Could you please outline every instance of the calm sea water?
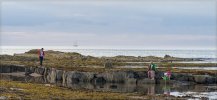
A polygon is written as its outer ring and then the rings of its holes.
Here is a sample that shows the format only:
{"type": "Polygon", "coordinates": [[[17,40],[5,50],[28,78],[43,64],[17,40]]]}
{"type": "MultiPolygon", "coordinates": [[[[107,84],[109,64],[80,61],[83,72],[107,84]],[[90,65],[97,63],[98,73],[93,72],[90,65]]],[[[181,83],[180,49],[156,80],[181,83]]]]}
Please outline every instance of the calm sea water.
{"type": "MultiPolygon", "coordinates": [[[[75,52],[80,53],[84,55],[97,56],[95,57],[110,56],[108,57],[121,55],[130,56],[155,56],[162,57],[166,55],[166,54],[169,55],[176,57],[190,58],[217,58],[217,54],[216,50],[162,50],[138,49],[134,49],[136,48],[128,49],[124,49],[120,48],[116,49],[110,48],[89,47],[76,47],[58,46],[47,46],[42,48],[46,49],[44,50],[53,50],[65,52],[75,52]]],[[[1,46],[1,49],[0,54],[6,54],[10,55],[22,53],[26,52],[32,49],[38,49],[42,47],[33,46],[1,46]]],[[[208,60],[210,59],[206,59],[208,60]]]]}

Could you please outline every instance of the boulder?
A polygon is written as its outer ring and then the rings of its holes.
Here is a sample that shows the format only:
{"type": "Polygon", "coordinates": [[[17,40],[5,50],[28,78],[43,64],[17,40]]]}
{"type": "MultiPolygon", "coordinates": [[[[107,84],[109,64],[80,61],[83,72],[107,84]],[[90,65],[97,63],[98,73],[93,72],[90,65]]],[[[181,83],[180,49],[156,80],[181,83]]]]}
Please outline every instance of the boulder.
{"type": "Polygon", "coordinates": [[[215,82],[217,85],[217,76],[213,77],[215,78],[215,82]]]}
{"type": "Polygon", "coordinates": [[[181,81],[189,81],[189,75],[188,74],[180,73],[172,73],[171,78],[171,79],[181,81]]]}
{"type": "Polygon", "coordinates": [[[40,77],[33,77],[35,83],[46,83],[44,77],[42,76],[40,77]]]}
{"type": "Polygon", "coordinates": [[[81,73],[82,77],[81,75],[81,81],[84,82],[89,82],[95,77],[95,73],[93,72],[81,72],[82,74],[81,73]]]}
{"type": "Polygon", "coordinates": [[[13,71],[18,72],[25,72],[25,66],[23,65],[17,65],[13,66],[15,70],[13,71]]]}
{"type": "Polygon", "coordinates": [[[68,72],[66,76],[67,83],[73,83],[86,82],[90,82],[94,77],[94,73],[92,72],[84,72],[70,71],[72,72],[68,72]]]}
{"type": "Polygon", "coordinates": [[[65,84],[67,79],[66,80],[68,72],[67,71],[63,71],[62,80],[63,86],[65,84]]]}
{"type": "Polygon", "coordinates": [[[132,76],[127,74],[126,72],[120,71],[115,71],[113,72],[107,72],[98,74],[96,77],[103,77],[106,81],[107,82],[120,83],[124,83],[127,78],[129,78],[129,76],[133,77],[132,76]]]}
{"type": "Polygon", "coordinates": [[[25,75],[29,75],[35,72],[35,68],[33,67],[26,67],[25,70],[25,75]]]}
{"type": "Polygon", "coordinates": [[[63,71],[61,70],[56,70],[56,79],[57,81],[61,81],[63,76],[63,71]]]}
{"type": "Polygon", "coordinates": [[[195,82],[201,84],[207,83],[206,82],[207,78],[211,76],[207,75],[194,75],[195,82]]]}
{"type": "Polygon", "coordinates": [[[91,81],[95,84],[102,84],[106,83],[106,80],[102,77],[98,77],[96,78],[95,78],[91,81]]]}
{"type": "Polygon", "coordinates": [[[7,65],[1,65],[0,68],[0,73],[9,73],[13,72],[12,67],[13,66],[7,65]]]}
{"type": "Polygon", "coordinates": [[[50,83],[56,83],[57,75],[56,69],[52,68],[50,74],[50,83]]]}
{"type": "Polygon", "coordinates": [[[81,74],[79,72],[73,71],[71,71],[67,73],[67,77],[66,80],[67,78],[67,83],[79,83],[80,80],[79,79],[81,78],[81,74]]]}
{"type": "Polygon", "coordinates": [[[39,67],[35,69],[35,73],[42,75],[44,75],[45,67],[39,67]]]}
{"type": "Polygon", "coordinates": [[[206,83],[209,84],[215,84],[216,80],[215,81],[215,77],[210,76],[206,78],[206,83]]]}
{"type": "Polygon", "coordinates": [[[189,74],[188,77],[188,81],[193,82],[194,82],[194,76],[191,74],[189,74]]]}
{"type": "Polygon", "coordinates": [[[166,59],[167,58],[171,58],[171,56],[169,55],[165,55],[164,58],[166,59]]]}
{"type": "Polygon", "coordinates": [[[51,69],[45,67],[44,72],[44,74],[42,75],[47,76],[48,75],[48,71],[51,69]]]}

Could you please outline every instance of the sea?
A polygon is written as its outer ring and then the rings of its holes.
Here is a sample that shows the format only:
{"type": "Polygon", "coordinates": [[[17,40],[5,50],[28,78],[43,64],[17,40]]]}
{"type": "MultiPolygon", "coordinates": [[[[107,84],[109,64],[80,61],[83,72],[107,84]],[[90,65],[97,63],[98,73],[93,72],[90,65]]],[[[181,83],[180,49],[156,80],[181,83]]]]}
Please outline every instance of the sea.
{"type": "MultiPolygon", "coordinates": [[[[189,50],[181,49],[149,49],[131,48],[120,48],[102,47],[83,47],[65,46],[43,46],[44,49],[47,50],[52,50],[66,52],[76,52],[86,56],[88,55],[96,57],[101,57],[105,56],[110,57],[122,55],[127,56],[136,56],[134,57],[142,56],[140,57],[147,56],[151,56],[164,57],[165,55],[169,55],[174,57],[189,58],[202,58],[208,60],[216,61],[217,59],[217,51],[215,50],[205,50],[207,49],[199,50],[193,50],[187,49],[189,50]]],[[[2,55],[6,54],[8,55],[12,55],[17,54],[24,53],[32,49],[38,49],[42,48],[43,47],[36,46],[0,46],[0,54],[2,55]]]]}

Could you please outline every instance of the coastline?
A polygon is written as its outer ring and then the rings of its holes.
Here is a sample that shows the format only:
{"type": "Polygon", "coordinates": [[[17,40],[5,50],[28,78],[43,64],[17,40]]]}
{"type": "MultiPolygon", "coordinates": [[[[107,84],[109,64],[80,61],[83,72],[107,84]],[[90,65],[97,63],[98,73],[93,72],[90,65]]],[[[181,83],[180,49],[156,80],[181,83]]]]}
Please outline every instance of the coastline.
{"type": "MultiPolygon", "coordinates": [[[[153,88],[159,88],[158,84],[162,84],[166,83],[160,78],[168,68],[171,68],[172,74],[171,82],[168,83],[169,86],[174,86],[170,84],[182,85],[187,85],[194,86],[191,84],[204,84],[205,86],[211,84],[216,84],[216,79],[217,70],[190,69],[180,69],[176,67],[187,68],[191,67],[195,68],[199,67],[204,68],[216,67],[216,63],[173,63],[176,61],[201,61],[201,59],[184,58],[172,57],[168,55],[164,57],[147,56],[145,57],[122,56],[110,57],[97,57],[81,55],[81,54],[73,52],[74,53],[55,51],[51,51],[53,50],[46,51],[45,61],[43,66],[47,67],[38,67],[39,63],[38,59],[37,50],[31,50],[22,54],[16,54],[12,56],[8,55],[0,55],[1,61],[1,78],[7,80],[0,80],[5,83],[7,83],[9,79],[13,82],[11,84],[18,84],[34,86],[39,84],[43,85],[39,87],[46,88],[48,85],[58,87],[60,86],[56,85],[56,81],[60,79],[65,81],[59,83],[68,83],[64,86],[60,85],[62,87],[66,86],[74,89],[78,89],[82,95],[88,91],[92,91],[92,89],[99,91],[105,91],[101,94],[112,95],[117,92],[114,91],[119,91],[116,95],[118,96],[110,99],[140,99],[145,98],[149,99],[154,97],[155,98],[164,99],[169,97],[174,99],[181,98],[195,98],[192,93],[191,96],[183,96],[179,97],[172,95],[164,96],[162,91],[155,91],[161,95],[143,95],[139,93],[134,92],[125,94],[126,89],[134,90],[141,86],[145,86],[148,84],[152,84],[152,89],[153,88]],[[156,74],[158,78],[156,80],[157,84],[153,86],[156,83],[152,80],[147,80],[146,78],[147,68],[151,61],[153,61],[158,65],[156,74]],[[105,83],[104,88],[96,88],[103,86],[97,84],[105,83]],[[25,75],[22,73],[13,73],[13,71],[17,72],[24,71],[25,75]],[[83,82],[92,83],[88,85],[84,85],[83,82]],[[3,73],[3,71],[9,71],[9,73],[3,73]],[[122,87],[124,81],[126,87],[122,87]],[[19,66],[16,68],[12,67],[14,66],[19,66]],[[34,82],[38,82],[36,84],[30,82],[34,82]],[[23,81],[28,82],[23,84],[23,81]],[[13,79],[18,80],[14,82],[13,79]],[[83,88],[87,88],[84,91],[83,88]],[[63,79],[61,78],[66,77],[63,79]]],[[[2,96],[9,98],[11,98],[6,95],[9,95],[13,98],[18,98],[17,93],[13,94],[5,94],[6,92],[2,92],[4,93],[2,96]]],[[[45,90],[46,92],[45,94],[37,95],[41,96],[40,99],[44,98],[48,98],[46,93],[49,90],[45,90]]],[[[99,99],[106,98],[105,95],[98,97],[94,93],[92,96],[99,99]]],[[[71,96],[66,94],[65,96],[57,97],[66,99],[71,96]]],[[[66,90],[64,89],[58,89],[58,91],[63,92],[66,90]]],[[[67,90],[69,92],[75,92],[78,90],[67,90]]],[[[206,93],[213,92],[211,91],[203,91],[206,93]]],[[[25,99],[32,95],[26,95],[25,99]]],[[[144,87],[144,90],[149,89],[148,87],[144,87]]],[[[82,96],[77,99],[83,99],[82,96]]],[[[35,91],[39,91],[41,90],[35,89],[35,91]]],[[[34,95],[30,98],[34,99],[34,95]]],[[[5,91],[11,91],[10,89],[5,91]]],[[[23,86],[21,89],[25,89],[23,86]]],[[[35,92],[29,92],[34,94],[35,92]]],[[[213,87],[210,88],[215,90],[213,87]]],[[[177,88],[177,90],[181,89],[177,88]]],[[[87,97],[92,99],[91,97],[87,97]]]]}

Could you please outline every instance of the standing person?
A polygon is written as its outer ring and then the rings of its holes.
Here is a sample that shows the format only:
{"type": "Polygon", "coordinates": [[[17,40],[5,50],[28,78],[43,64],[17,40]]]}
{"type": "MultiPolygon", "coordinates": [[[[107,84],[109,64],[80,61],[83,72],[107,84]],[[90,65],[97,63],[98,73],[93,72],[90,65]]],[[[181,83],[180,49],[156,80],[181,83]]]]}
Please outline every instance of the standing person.
{"type": "Polygon", "coordinates": [[[151,79],[155,79],[155,76],[156,66],[152,61],[148,68],[148,78],[151,79]]]}
{"type": "Polygon", "coordinates": [[[38,52],[39,56],[40,64],[41,67],[43,65],[44,55],[45,57],[44,49],[42,47],[38,52]]]}
{"type": "Polygon", "coordinates": [[[149,65],[148,68],[148,73],[147,71],[148,77],[150,80],[151,78],[151,65],[149,65]]]}

